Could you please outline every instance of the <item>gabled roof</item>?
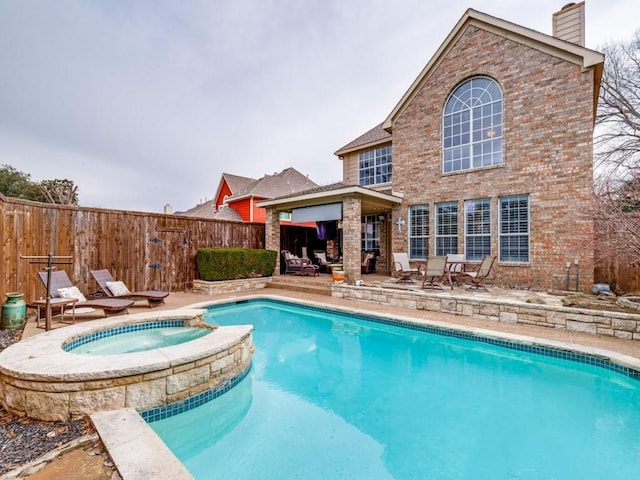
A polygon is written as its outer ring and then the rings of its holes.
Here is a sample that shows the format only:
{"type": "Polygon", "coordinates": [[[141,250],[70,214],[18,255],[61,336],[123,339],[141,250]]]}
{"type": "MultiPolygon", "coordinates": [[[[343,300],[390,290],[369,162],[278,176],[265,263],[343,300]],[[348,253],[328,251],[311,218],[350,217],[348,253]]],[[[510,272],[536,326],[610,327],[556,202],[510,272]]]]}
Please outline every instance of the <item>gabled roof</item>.
{"type": "Polygon", "coordinates": [[[298,192],[312,188],[318,185],[295,169],[290,167],[279,173],[271,175],[266,175],[257,180],[253,180],[242,187],[238,192],[234,192],[232,196],[227,200],[230,202],[240,200],[244,198],[254,197],[258,197],[262,199],[267,199],[298,192]]]}
{"type": "Polygon", "coordinates": [[[489,15],[469,8],[464,14],[439,48],[383,123],[382,127],[386,130],[391,131],[395,121],[411,101],[427,78],[435,71],[442,60],[460,37],[470,25],[483,29],[551,55],[579,65],[584,69],[595,68],[595,84],[593,113],[595,118],[604,58],[603,54],[586,48],[489,15]]]}
{"type": "Polygon", "coordinates": [[[313,206],[336,202],[341,202],[346,198],[354,195],[359,197],[361,201],[361,214],[368,214],[385,213],[395,206],[400,205],[403,199],[399,196],[374,190],[356,185],[350,185],[339,182],[272,199],[262,201],[258,203],[258,207],[272,207],[280,211],[285,211],[306,206],[313,206]]]}
{"type": "Polygon", "coordinates": [[[243,188],[248,184],[256,180],[248,177],[244,177],[227,173],[223,173],[220,180],[218,187],[214,196],[214,203],[218,198],[222,188],[225,182],[227,184],[232,193],[232,195],[235,194],[243,188]]]}
{"type": "Polygon", "coordinates": [[[372,147],[384,143],[392,141],[391,135],[388,131],[384,130],[382,122],[359,137],[344,146],[335,152],[334,154],[340,157],[349,152],[367,147],[372,147]]]}

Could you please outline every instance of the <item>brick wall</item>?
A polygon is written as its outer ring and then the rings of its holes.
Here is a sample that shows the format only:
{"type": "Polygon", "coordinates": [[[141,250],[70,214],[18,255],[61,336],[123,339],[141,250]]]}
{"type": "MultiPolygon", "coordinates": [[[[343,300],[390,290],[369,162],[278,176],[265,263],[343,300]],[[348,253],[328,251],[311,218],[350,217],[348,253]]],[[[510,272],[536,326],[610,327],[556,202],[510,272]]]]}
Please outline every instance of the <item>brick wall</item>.
{"type": "MultiPolygon", "coordinates": [[[[497,283],[564,288],[567,262],[579,259],[579,282],[581,290],[589,290],[593,282],[594,229],[589,214],[592,186],[593,73],[574,64],[470,25],[430,76],[426,78],[407,107],[395,121],[393,131],[393,190],[404,194],[403,205],[393,211],[394,222],[398,216],[406,220],[409,205],[429,204],[431,233],[429,245],[431,254],[435,253],[434,203],[457,200],[459,207],[459,250],[464,252],[463,201],[469,199],[490,198],[492,207],[492,253],[498,255],[498,197],[525,194],[530,196],[530,263],[526,265],[499,264],[497,283]],[[442,174],[442,110],[449,95],[461,82],[475,75],[486,75],[496,80],[503,90],[504,102],[503,165],[454,174],[442,174]]],[[[393,251],[407,251],[407,223],[401,234],[394,228],[392,239],[393,251]]]]}

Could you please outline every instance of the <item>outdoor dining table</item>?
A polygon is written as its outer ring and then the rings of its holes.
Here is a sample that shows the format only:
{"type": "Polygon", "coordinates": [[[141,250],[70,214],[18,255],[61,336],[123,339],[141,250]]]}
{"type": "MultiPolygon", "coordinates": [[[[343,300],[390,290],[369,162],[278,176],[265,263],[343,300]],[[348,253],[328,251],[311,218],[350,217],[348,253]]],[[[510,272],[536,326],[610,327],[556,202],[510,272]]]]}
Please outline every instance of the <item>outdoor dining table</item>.
{"type": "Polygon", "coordinates": [[[448,280],[451,286],[453,286],[454,277],[458,274],[463,273],[467,271],[473,271],[480,265],[476,262],[464,261],[447,261],[445,270],[447,274],[448,280]]]}

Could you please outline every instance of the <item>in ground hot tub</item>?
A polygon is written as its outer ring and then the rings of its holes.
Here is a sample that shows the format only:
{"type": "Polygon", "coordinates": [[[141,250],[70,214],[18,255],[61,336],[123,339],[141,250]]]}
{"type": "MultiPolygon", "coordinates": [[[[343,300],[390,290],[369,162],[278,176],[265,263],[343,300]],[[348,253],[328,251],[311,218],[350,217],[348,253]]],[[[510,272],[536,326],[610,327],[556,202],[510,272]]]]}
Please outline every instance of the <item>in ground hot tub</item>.
{"type": "Polygon", "coordinates": [[[113,410],[128,407],[143,411],[176,404],[187,403],[204,393],[234,382],[249,370],[253,350],[251,325],[222,327],[212,330],[204,325],[203,316],[206,311],[201,309],[182,309],[157,312],[150,312],[98,320],[57,329],[23,340],[0,352],[0,401],[4,408],[16,414],[42,420],[62,420],[103,410],[113,410]],[[147,336],[153,330],[169,332],[177,327],[200,336],[194,339],[166,340],[154,348],[128,352],[80,355],[66,349],[89,344],[101,338],[121,339],[126,333],[147,330],[147,336]]]}
{"type": "Polygon", "coordinates": [[[213,329],[205,325],[196,327],[186,326],[183,320],[168,320],[141,323],[112,328],[80,337],[65,343],[62,347],[64,351],[79,354],[101,355],[131,353],[176,345],[194,340],[211,333],[213,329]]]}

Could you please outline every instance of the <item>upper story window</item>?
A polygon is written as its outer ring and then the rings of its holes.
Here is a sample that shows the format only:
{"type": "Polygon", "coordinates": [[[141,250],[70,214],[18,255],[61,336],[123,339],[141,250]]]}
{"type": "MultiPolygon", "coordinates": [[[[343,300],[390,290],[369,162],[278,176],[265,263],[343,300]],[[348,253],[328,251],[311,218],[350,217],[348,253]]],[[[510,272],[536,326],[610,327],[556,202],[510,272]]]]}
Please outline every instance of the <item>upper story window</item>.
{"type": "Polygon", "coordinates": [[[503,160],[502,149],[503,120],[502,119],[503,97],[501,89],[495,81],[486,77],[474,77],[457,87],[450,96],[446,103],[443,115],[443,171],[446,173],[502,164],[503,160]]]}
{"type": "Polygon", "coordinates": [[[390,145],[371,150],[360,152],[359,157],[359,185],[364,186],[388,183],[392,181],[392,148],[390,145]]]}

